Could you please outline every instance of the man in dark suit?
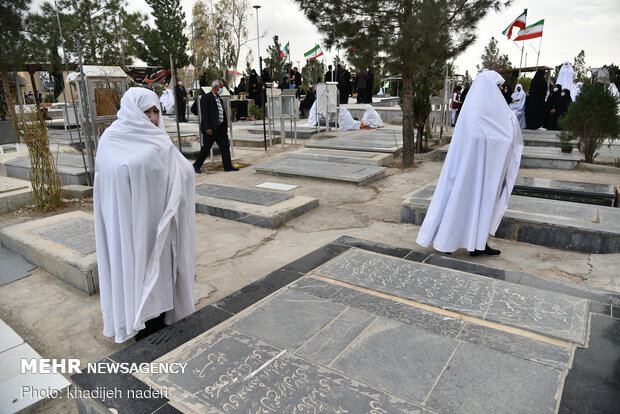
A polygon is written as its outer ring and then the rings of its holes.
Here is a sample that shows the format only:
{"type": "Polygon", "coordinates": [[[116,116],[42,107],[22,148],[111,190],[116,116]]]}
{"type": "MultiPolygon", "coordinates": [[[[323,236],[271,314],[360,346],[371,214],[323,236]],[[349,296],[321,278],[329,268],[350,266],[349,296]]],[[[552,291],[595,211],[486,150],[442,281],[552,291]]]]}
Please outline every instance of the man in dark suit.
{"type": "Polygon", "coordinates": [[[200,174],[202,166],[214,142],[217,142],[223,162],[224,171],[238,171],[238,168],[234,167],[231,160],[228,135],[227,134],[227,117],[224,105],[219,95],[220,88],[223,88],[223,83],[219,80],[212,81],[212,90],[200,98],[201,117],[200,126],[203,136],[203,144],[199,154],[193,166],[196,173],[200,174]]]}
{"type": "Polygon", "coordinates": [[[177,113],[177,117],[179,120],[179,122],[187,122],[186,116],[186,112],[187,94],[185,87],[183,85],[182,81],[179,80],[177,85],[175,87],[176,107],[177,113]]]}

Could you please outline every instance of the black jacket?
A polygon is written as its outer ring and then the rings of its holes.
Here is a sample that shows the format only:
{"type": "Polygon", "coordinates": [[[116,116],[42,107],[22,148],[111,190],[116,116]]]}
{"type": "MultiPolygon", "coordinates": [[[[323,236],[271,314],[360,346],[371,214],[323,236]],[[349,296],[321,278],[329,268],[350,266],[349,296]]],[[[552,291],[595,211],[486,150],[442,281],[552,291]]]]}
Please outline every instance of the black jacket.
{"type": "MultiPolygon", "coordinates": [[[[213,92],[209,92],[201,97],[200,103],[202,116],[201,127],[203,131],[211,130],[215,130],[219,124],[219,118],[218,107],[216,102],[216,98],[213,92]]],[[[223,124],[227,126],[227,118],[226,109],[223,101],[222,100],[223,116],[223,124]]]]}

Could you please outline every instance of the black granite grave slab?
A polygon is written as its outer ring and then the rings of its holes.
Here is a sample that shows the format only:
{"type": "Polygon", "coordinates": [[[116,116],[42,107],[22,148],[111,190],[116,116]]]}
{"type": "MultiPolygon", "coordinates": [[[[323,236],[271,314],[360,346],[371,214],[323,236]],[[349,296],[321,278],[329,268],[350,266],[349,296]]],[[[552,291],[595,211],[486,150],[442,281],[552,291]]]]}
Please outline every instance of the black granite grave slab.
{"type": "Polygon", "coordinates": [[[519,283],[523,274],[522,272],[500,269],[473,262],[433,254],[428,256],[423,262],[423,263],[457,270],[469,273],[477,274],[483,276],[490,277],[495,279],[508,281],[514,283],[519,283]]]}
{"type": "Polygon", "coordinates": [[[620,320],[606,316],[592,315],[590,333],[590,339],[588,348],[580,348],[576,350],[572,368],[565,380],[559,412],[563,414],[574,413],[620,413],[620,400],[619,396],[620,384],[620,320]]]}
{"type": "Polygon", "coordinates": [[[176,406],[181,407],[187,412],[272,412],[277,413],[310,412],[346,412],[355,413],[372,412],[409,413],[429,413],[425,409],[323,367],[300,358],[285,350],[281,350],[249,336],[228,329],[189,344],[161,360],[187,363],[187,375],[151,375],[144,380],[151,385],[167,389],[176,406]]]}
{"type": "Polygon", "coordinates": [[[276,346],[281,349],[286,349],[290,351],[295,351],[346,310],[343,305],[327,300],[289,290],[285,290],[268,301],[250,314],[244,317],[233,325],[234,330],[242,332],[276,346]]]}
{"type": "Polygon", "coordinates": [[[308,294],[340,303],[372,314],[439,335],[453,338],[486,348],[499,351],[504,353],[559,369],[565,369],[568,365],[571,355],[571,349],[543,342],[533,339],[479,325],[468,323],[463,321],[367,293],[315,279],[306,277],[292,284],[289,288],[308,294]]]}
{"type": "MultiPolygon", "coordinates": [[[[603,206],[587,205],[565,201],[541,199],[513,195],[495,236],[545,246],[594,253],[616,253],[620,251],[620,209],[603,206]]],[[[404,202],[401,207],[401,222],[421,225],[425,217],[432,195],[430,190],[434,190],[435,186],[431,184],[420,189],[404,202]]]]}
{"type": "Polygon", "coordinates": [[[217,307],[233,314],[237,313],[276,291],[301,277],[304,274],[291,270],[279,269],[227,296],[214,304],[217,307]]]}
{"type": "Polygon", "coordinates": [[[43,238],[68,247],[84,255],[90,254],[96,251],[94,222],[91,220],[78,219],[77,220],[68,221],[33,231],[43,238]]]}
{"type": "Polygon", "coordinates": [[[334,243],[330,243],[282,267],[281,269],[297,272],[303,274],[307,273],[344,252],[350,249],[351,247],[334,243]]]}
{"type": "Polygon", "coordinates": [[[272,191],[250,189],[212,184],[200,184],[196,186],[196,193],[200,195],[224,199],[265,206],[270,206],[283,201],[294,197],[293,194],[289,194],[280,192],[272,191]]]}
{"type": "Polygon", "coordinates": [[[435,380],[440,376],[443,368],[450,358],[458,343],[456,340],[431,334],[422,330],[383,319],[379,319],[340,357],[332,364],[335,369],[378,388],[386,390],[393,394],[417,403],[422,403],[431,390],[435,380]]]}
{"type": "Polygon", "coordinates": [[[613,185],[555,180],[550,179],[523,177],[518,177],[515,183],[512,194],[526,196],[568,201],[580,203],[608,206],[613,206],[616,199],[616,190],[613,185]]]}
{"type": "Polygon", "coordinates": [[[413,251],[410,249],[396,247],[382,243],[350,237],[345,235],[340,237],[332,242],[352,247],[357,247],[362,249],[397,257],[404,258],[413,251]]]}
{"type": "Polygon", "coordinates": [[[318,270],[317,274],[360,286],[412,300],[451,311],[539,333],[560,339],[584,344],[589,304],[586,300],[513,284],[506,282],[402,260],[354,249],[347,252],[318,270]]]}
{"type": "Polygon", "coordinates": [[[561,382],[561,373],[556,370],[540,365],[476,347],[462,342],[457,349],[427,400],[427,407],[442,413],[547,413],[551,414],[555,413],[557,403],[556,398],[561,382]]]}

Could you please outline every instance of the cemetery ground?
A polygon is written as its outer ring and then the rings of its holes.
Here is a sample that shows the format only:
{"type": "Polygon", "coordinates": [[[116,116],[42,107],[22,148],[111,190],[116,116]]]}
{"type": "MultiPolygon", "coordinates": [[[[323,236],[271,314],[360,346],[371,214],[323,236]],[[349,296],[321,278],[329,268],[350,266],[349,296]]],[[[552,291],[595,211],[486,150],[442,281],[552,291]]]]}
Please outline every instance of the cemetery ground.
{"type": "MultiPolygon", "coordinates": [[[[292,144],[288,140],[285,149],[278,145],[266,152],[261,148],[235,147],[234,162],[245,165],[239,172],[228,173],[221,171],[221,159],[217,154],[212,165],[207,158],[203,174],[196,176],[196,185],[205,183],[250,188],[267,181],[295,185],[290,194],[318,199],[319,205],[276,228],[265,228],[206,214],[196,214],[196,281],[197,311],[211,305],[280,268],[343,236],[347,236],[428,253],[437,253],[432,249],[424,249],[415,243],[419,226],[401,223],[401,205],[405,196],[437,180],[443,163],[435,159],[434,154],[416,155],[415,167],[401,168],[399,158],[388,165],[384,178],[364,186],[343,182],[295,177],[274,176],[255,173],[253,166],[281,159],[289,152],[303,148],[305,143],[322,141],[325,136],[354,136],[356,132],[334,131],[292,144]]],[[[28,276],[0,287],[0,317],[44,358],[79,358],[82,364],[98,361],[132,344],[133,339],[121,345],[102,335],[102,321],[98,294],[90,295],[53,276],[38,267],[28,276]]],[[[620,293],[620,253],[600,254],[558,249],[491,237],[488,244],[503,251],[501,255],[472,257],[462,249],[448,257],[499,268],[527,273],[620,293]]],[[[575,170],[521,168],[519,176],[614,185],[620,184],[620,169],[609,167],[592,169],[578,166],[575,170]]],[[[6,226],[75,211],[92,212],[92,199],[72,200],[61,210],[54,213],[38,213],[26,208],[0,215],[0,223],[6,226]]],[[[75,400],[48,399],[31,406],[30,412],[77,413],[75,400]]],[[[400,126],[387,124],[385,129],[400,130],[400,126]]],[[[12,157],[10,153],[0,157],[12,157]]]]}

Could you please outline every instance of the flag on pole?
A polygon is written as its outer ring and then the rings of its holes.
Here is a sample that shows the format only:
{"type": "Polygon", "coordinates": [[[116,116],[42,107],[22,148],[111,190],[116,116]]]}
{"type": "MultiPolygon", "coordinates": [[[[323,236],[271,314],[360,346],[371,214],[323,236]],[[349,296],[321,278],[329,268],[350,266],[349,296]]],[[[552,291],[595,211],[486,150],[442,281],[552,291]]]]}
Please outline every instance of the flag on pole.
{"type": "Polygon", "coordinates": [[[323,55],[323,53],[319,45],[317,44],[316,46],[309,51],[303,54],[309,60],[313,60],[317,58],[318,57],[323,55]]]}
{"type": "Polygon", "coordinates": [[[537,38],[543,36],[544,19],[543,19],[529,26],[524,29],[519,30],[517,37],[513,40],[516,41],[525,40],[537,38]]]}
{"type": "Polygon", "coordinates": [[[284,58],[288,56],[289,54],[289,43],[291,42],[287,42],[287,43],[282,51],[281,50],[280,57],[284,58]]]}
{"type": "Polygon", "coordinates": [[[512,35],[512,31],[513,27],[517,27],[521,29],[525,29],[526,25],[527,9],[525,9],[523,13],[514,20],[514,21],[501,33],[505,35],[510,39],[512,35]]]}

